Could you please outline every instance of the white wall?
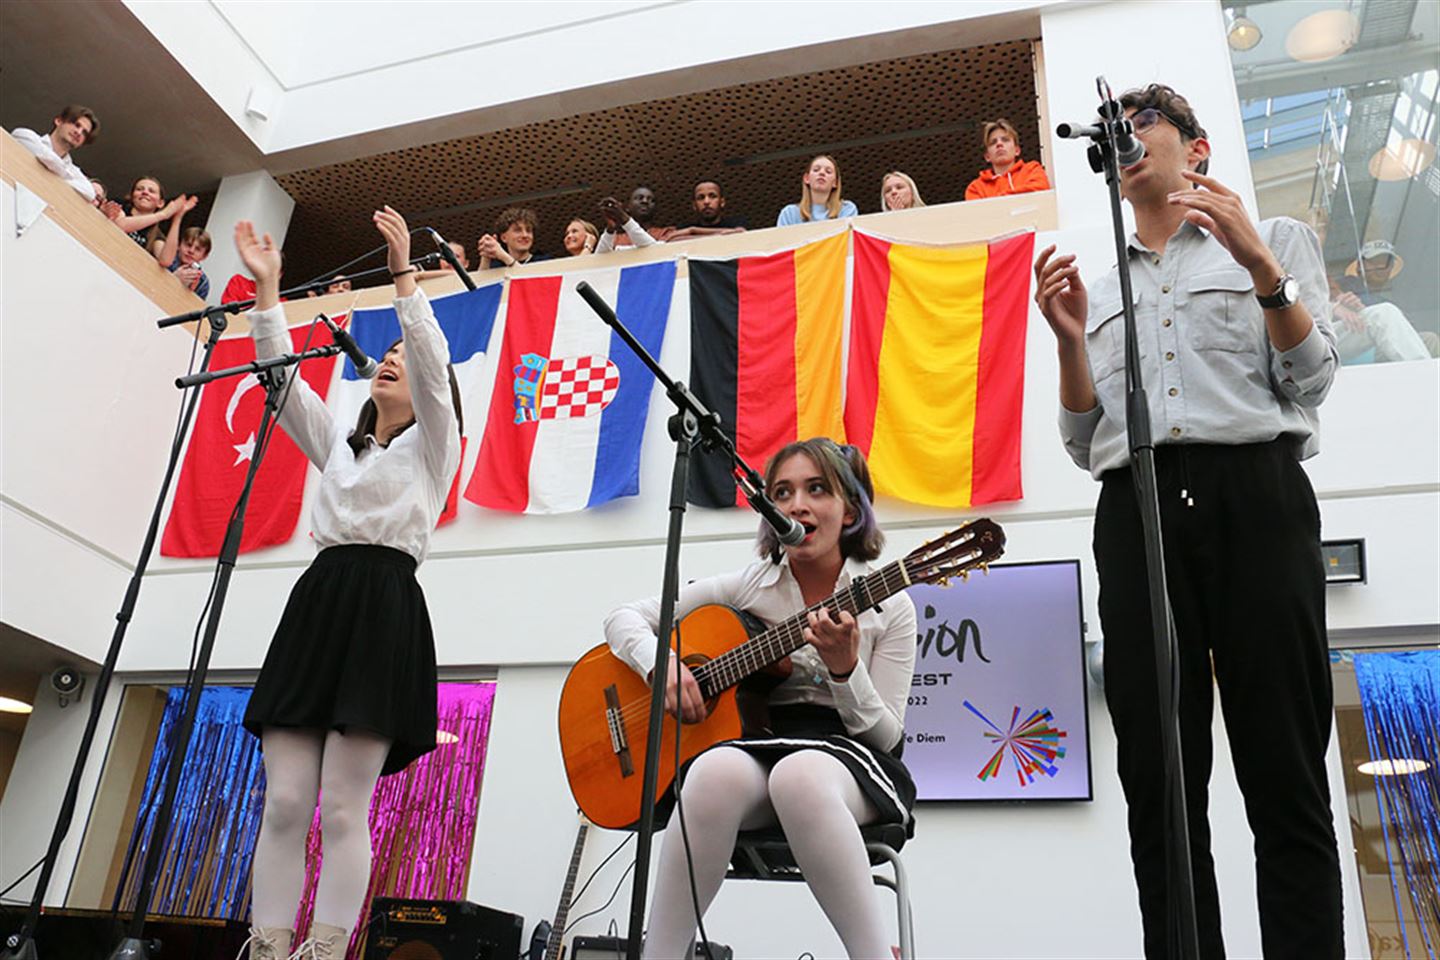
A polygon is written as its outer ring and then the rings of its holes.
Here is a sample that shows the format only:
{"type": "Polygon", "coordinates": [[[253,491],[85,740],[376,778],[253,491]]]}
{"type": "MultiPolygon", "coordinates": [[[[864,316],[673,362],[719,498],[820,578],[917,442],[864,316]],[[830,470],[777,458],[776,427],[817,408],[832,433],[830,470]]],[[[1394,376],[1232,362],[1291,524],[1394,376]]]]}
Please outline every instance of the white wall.
{"type": "MultiPolygon", "coordinates": [[[[101,651],[159,474],[176,398],[168,384],[187,353],[181,333],[155,334],[145,307],[105,283],[102,269],[46,231],[20,242],[1,224],[4,283],[4,620],[90,657],[101,651]],[[76,277],[93,308],[63,315],[89,338],[78,356],[57,330],[54,289],[76,290],[76,277]],[[81,364],[65,400],[43,404],[72,362],[81,364]],[[127,361],[122,379],[103,365],[108,356],[127,361]]],[[[444,665],[495,664],[501,667],[470,899],[525,914],[528,926],[552,913],[574,835],[573,807],[563,785],[552,730],[563,664],[597,640],[600,616],[617,601],[656,590],[662,550],[670,456],[656,398],[643,461],[641,498],[570,517],[510,517],[462,506],[462,521],[437,535],[434,556],[422,570],[444,665]]],[[[1091,699],[1095,803],[1064,806],[924,808],[908,859],[916,879],[918,941],[924,956],[1134,956],[1140,936],[1107,720],[1099,696],[1091,699]],[[1058,913],[1032,922],[1026,894],[1040,884],[1058,913]]],[[[1364,536],[1370,548],[1371,583],[1330,590],[1330,625],[1349,628],[1440,623],[1435,531],[1440,523],[1440,364],[1428,362],[1346,369],[1322,412],[1322,454],[1306,466],[1319,492],[1327,536],[1364,536]]],[[[1050,117],[1090,117],[1093,74],[1105,70],[1117,89],[1159,77],[1192,97],[1216,144],[1215,174],[1250,196],[1249,172],[1215,3],[1059,5],[1043,14],[1050,117]]],[[[1042,319],[1031,315],[1026,376],[1024,502],[985,509],[1007,526],[1011,559],[1082,558],[1087,621],[1099,633],[1089,539],[1095,486],[1060,450],[1055,425],[1054,344],[1042,319]]],[[[836,942],[803,889],[737,885],[723,891],[712,915],[712,934],[754,956],[834,955],[836,942]]],[[[310,552],[302,537],[288,546],[247,556],[239,567],[215,657],[217,668],[255,669],[286,594],[310,552]]],[[[156,561],[121,666],[129,671],[182,667],[210,569],[202,562],[156,561]]],[[[1250,842],[1217,720],[1217,755],[1211,810],[1227,940],[1235,956],[1259,955],[1250,842]]],[[[1081,147],[1061,143],[1054,158],[1063,230],[1037,239],[1077,251],[1085,274],[1095,277],[1114,260],[1102,182],[1088,171],[1081,147]]],[[[0,812],[0,825],[40,823],[53,800],[59,765],[51,756],[56,719],[36,712],[0,812]]],[[[691,510],[684,576],[731,568],[746,554],[754,520],[745,514],[691,510]]],[[[897,553],[956,520],[941,511],[888,502],[880,509],[897,553]]],[[[1359,901],[1346,900],[1351,956],[1366,956],[1359,901]]],[[[661,359],[673,370],[685,370],[684,323],[673,328],[661,359]]],[[[6,840],[0,870],[13,876],[34,860],[6,840]]],[[[753,43],[780,45],[798,37],[783,19],[753,43]]],[[[612,865],[583,905],[599,905],[619,874],[612,865]]],[[[1334,806],[1343,851],[1348,851],[1346,805],[1338,794],[1334,806]]],[[[871,16],[849,3],[838,8],[847,30],[871,16]]],[[[586,870],[616,841],[603,835],[591,844],[586,870]]],[[[694,15],[704,4],[659,7],[654,16],[694,15]]],[[[608,915],[625,925],[624,894],[608,915]]],[[[899,17],[918,16],[916,4],[898,4],[899,17]]],[[[1343,856],[1351,891],[1354,862],[1343,856]]],[[[601,917],[582,930],[603,932],[601,917]]],[[[999,8],[975,3],[965,13],[999,8]]]]}
{"type": "Polygon", "coordinates": [[[451,115],[787,49],[940,24],[1040,6],[1039,0],[972,0],[962,5],[905,0],[883,4],[840,3],[819,10],[811,3],[789,0],[765,4],[763,31],[751,17],[734,15],[734,5],[715,1],[516,4],[506,2],[333,4],[323,2],[174,4],[159,0],[125,0],[127,6],[264,152],[273,153],[451,115]],[[276,102],[267,122],[245,116],[243,109],[252,86],[276,102]]]}

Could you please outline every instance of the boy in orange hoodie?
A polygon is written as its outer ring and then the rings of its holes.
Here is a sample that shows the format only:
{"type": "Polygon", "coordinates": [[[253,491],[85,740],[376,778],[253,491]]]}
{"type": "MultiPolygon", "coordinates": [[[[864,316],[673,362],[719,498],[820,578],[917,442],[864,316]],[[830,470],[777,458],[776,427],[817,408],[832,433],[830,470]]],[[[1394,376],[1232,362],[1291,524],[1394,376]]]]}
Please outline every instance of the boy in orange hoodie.
{"type": "Polygon", "coordinates": [[[985,158],[991,165],[990,170],[984,170],[967,186],[965,200],[982,199],[1051,189],[1044,167],[1037,161],[1024,161],[1019,158],[1019,140],[1016,128],[1007,120],[1002,118],[984,124],[982,139],[985,149],[985,158]]]}

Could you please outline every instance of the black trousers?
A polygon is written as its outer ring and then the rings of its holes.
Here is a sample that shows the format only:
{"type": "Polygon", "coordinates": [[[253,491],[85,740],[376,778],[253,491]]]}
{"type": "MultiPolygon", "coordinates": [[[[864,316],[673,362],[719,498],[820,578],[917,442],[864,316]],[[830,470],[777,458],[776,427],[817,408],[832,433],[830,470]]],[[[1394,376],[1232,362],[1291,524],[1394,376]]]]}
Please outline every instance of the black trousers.
{"type": "MultiPolygon", "coordinates": [[[[1254,840],[1262,946],[1265,957],[1322,960],[1343,957],[1340,871],[1324,759],[1332,724],[1332,691],[1324,617],[1324,579],[1319,540],[1319,513],[1313,490],[1285,440],[1253,445],[1166,445],[1156,448],[1157,476],[1170,597],[1178,634],[1181,734],[1201,956],[1225,957],[1207,813],[1212,747],[1213,690],[1218,687],[1234,764],[1254,840]]],[[[1096,513],[1094,548],[1100,584],[1099,609],[1103,629],[1105,693],[1118,741],[1119,773],[1126,797],[1132,857],[1143,921],[1146,958],[1173,956],[1167,924],[1166,821],[1156,676],[1141,521],[1129,468],[1106,473],[1096,513]]]]}

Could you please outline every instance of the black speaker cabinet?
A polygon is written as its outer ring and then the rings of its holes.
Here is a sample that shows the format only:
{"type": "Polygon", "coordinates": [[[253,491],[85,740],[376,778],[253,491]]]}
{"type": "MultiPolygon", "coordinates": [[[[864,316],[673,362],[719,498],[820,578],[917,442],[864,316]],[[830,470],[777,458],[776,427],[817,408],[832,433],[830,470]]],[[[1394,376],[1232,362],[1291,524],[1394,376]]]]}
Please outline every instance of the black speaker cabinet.
{"type": "Polygon", "coordinates": [[[372,904],[365,960],[515,960],[520,955],[524,921],[520,916],[462,901],[451,901],[375,898],[372,904]]]}

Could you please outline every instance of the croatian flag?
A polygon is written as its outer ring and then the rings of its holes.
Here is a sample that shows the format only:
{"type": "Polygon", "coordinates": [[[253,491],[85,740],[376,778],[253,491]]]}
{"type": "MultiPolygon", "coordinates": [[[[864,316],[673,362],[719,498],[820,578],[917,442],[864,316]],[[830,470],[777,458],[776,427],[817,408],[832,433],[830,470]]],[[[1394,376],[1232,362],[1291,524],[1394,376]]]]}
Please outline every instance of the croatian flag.
{"type": "MultiPolygon", "coordinates": [[[[503,281],[469,291],[431,300],[432,310],[449,346],[450,357],[461,393],[465,428],[462,438],[461,469],[464,465],[467,436],[477,429],[482,408],[478,400],[483,391],[482,365],[500,305],[503,281]]],[[[402,333],[394,307],[353,311],[349,331],[365,353],[379,361],[402,333]]],[[[370,392],[370,381],[359,378],[352,362],[347,358],[330,406],[339,422],[350,429],[370,392]]],[[[460,473],[458,468],[438,524],[442,525],[455,517],[460,473]]]]}
{"type": "Polygon", "coordinates": [[[668,320],[675,277],[674,261],[511,281],[505,328],[484,436],[465,498],[482,506],[505,511],[546,514],[574,511],[638,493],[640,450],[654,378],[650,371],[576,293],[576,285],[584,279],[603,297],[652,356],[659,356],[668,320]]]}

